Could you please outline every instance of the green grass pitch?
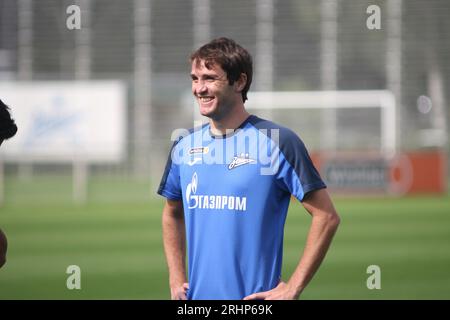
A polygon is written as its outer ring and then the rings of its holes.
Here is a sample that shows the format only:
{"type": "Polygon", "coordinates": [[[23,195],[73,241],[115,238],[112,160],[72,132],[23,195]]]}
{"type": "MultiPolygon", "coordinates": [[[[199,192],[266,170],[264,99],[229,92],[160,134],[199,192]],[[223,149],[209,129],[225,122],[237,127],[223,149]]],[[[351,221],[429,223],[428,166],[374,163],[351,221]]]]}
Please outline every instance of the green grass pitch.
{"type": "MultiPolygon", "coordinates": [[[[65,179],[35,179],[32,183],[6,179],[6,204],[0,208],[0,226],[9,237],[8,262],[0,271],[0,299],[169,299],[168,280],[162,245],[161,220],[162,198],[151,198],[149,185],[118,181],[91,181],[89,199],[87,205],[75,205],[71,202],[70,183],[65,179]],[[69,265],[78,265],[81,269],[81,290],[69,290],[66,286],[67,275],[66,270],[69,265]]],[[[341,225],[326,259],[301,297],[305,299],[450,299],[450,196],[434,197],[380,198],[348,199],[335,197],[335,204],[341,216],[341,225]],[[381,289],[369,290],[365,284],[369,275],[366,271],[369,265],[378,265],[381,269],[381,289]]],[[[292,201],[285,230],[283,274],[285,279],[291,274],[301,254],[310,220],[309,216],[299,203],[292,201]]]]}

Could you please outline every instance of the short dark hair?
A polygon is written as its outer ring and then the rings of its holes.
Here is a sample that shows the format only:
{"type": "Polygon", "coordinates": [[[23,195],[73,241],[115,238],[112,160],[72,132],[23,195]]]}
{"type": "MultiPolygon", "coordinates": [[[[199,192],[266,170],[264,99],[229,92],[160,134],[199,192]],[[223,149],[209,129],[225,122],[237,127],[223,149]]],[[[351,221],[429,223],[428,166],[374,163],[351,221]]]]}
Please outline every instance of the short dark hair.
{"type": "Polygon", "coordinates": [[[1,142],[6,139],[8,139],[12,137],[16,134],[17,130],[17,127],[9,112],[9,108],[0,100],[0,142],[1,142]]]}
{"type": "Polygon", "coordinates": [[[221,37],[213,40],[196,50],[190,57],[191,63],[195,61],[198,63],[204,59],[206,68],[210,69],[213,64],[218,64],[226,73],[230,85],[237,81],[242,73],[246,74],[247,78],[246,84],[241,93],[244,103],[247,99],[247,93],[250,87],[252,80],[253,69],[252,62],[252,58],[248,51],[242,47],[233,40],[225,37],[221,37]]]}

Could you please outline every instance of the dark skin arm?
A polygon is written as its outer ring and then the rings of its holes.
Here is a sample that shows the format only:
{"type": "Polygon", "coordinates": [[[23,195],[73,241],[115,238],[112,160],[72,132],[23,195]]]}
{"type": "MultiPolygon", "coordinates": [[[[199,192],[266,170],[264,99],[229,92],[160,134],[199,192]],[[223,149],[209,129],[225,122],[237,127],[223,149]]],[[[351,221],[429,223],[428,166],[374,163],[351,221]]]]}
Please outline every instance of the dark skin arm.
{"type": "Polygon", "coordinates": [[[6,236],[0,228],[0,269],[6,262],[7,244],[7,240],[6,236]]]}

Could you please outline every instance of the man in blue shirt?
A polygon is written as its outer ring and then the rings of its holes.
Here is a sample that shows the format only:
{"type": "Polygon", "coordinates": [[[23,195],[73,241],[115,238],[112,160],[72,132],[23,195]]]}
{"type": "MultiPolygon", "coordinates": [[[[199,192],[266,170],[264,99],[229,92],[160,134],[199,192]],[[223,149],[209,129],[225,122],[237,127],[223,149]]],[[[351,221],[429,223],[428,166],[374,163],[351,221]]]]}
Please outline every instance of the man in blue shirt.
{"type": "Polygon", "coordinates": [[[210,119],[209,123],[185,133],[173,144],[158,193],[166,198],[162,221],[164,245],[169,271],[171,299],[297,299],[318,268],[324,257],[339,223],[339,217],[326,190],[326,186],[314,166],[303,143],[297,135],[290,130],[274,123],[249,114],[244,106],[252,79],[252,59],[249,53],[231,39],[218,38],[200,48],[191,55],[192,90],[200,109],[200,113],[210,119]],[[284,226],[291,195],[297,198],[313,217],[304,251],[297,268],[286,283],[281,276],[284,226]],[[188,281],[185,267],[186,247],[188,254],[188,281]]]}

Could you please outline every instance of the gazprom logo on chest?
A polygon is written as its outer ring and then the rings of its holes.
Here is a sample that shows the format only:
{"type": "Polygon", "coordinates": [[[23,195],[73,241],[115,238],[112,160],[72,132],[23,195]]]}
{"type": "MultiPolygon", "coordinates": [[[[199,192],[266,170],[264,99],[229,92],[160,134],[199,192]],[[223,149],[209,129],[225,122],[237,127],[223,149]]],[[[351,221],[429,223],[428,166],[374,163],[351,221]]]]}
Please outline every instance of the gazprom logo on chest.
{"type": "Polygon", "coordinates": [[[188,209],[206,209],[225,210],[246,211],[246,206],[247,198],[245,197],[232,196],[220,195],[203,195],[197,194],[198,182],[199,180],[196,172],[194,172],[191,182],[187,186],[185,196],[186,194],[186,200],[188,205],[188,209]]]}

